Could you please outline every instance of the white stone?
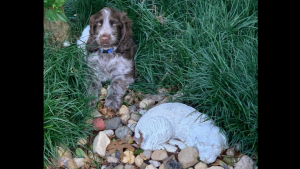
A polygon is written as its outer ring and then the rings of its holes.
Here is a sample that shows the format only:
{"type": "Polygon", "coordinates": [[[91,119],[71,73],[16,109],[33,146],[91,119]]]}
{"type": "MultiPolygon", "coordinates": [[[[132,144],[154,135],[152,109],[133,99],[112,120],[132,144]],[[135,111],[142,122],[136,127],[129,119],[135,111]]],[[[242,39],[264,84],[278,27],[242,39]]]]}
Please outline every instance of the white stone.
{"type": "Polygon", "coordinates": [[[147,165],[145,169],[156,169],[156,167],[151,164],[149,165],[147,165]]]}
{"type": "Polygon", "coordinates": [[[127,106],[123,105],[122,105],[118,111],[117,114],[121,116],[122,117],[120,117],[123,124],[127,124],[127,122],[130,118],[129,109],[127,106]]]}
{"type": "Polygon", "coordinates": [[[108,162],[113,163],[117,163],[118,162],[118,158],[112,156],[108,156],[107,159],[108,162]]]}
{"type": "Polygon", "coordinates": [[[144,152],[142,154],[145,158],[150,159],[151,155],[152,155],[152,151],[150,150],[144,150],[144,152]]]}
{"type": "Polygon", "coordinates": [[[106,169],[106,165],[102,165],[101,168],[102,169],[106,169]]]}
{"type": "Polygon", "coordinates": [[[136,166],[139,167],[141,166],[144,160],[143,159],[140,155],[137,155],[134,161],[135,161],[136,166]]]}
{"type": "Polygon", "coordinates": [[[147,98],[143,99],[139,104],[139,107],[143,109],[145,109],[147,107],[151,106],[155,104],[155,101],[151,99],[147,98]]]}
{"type": "Polygon", "coordinates": [[[85,162],[85,158],[73,158],[74,161],[78,167],[80,167],[84,166],[85,162]]]}
{"type": "Polygon", "coordinates": [[[235,169],[253,169],[254,167],[254,163],[252,159],[248,156],[247,155],[243,155],[243,156],[236,164],[234,168],[235,169]]]}
{"type": "Polygon", "coordinates": [[[197,163],[194,167],[194,169],[207,169],[208,166],[206,166],[208,165],[202,162],[197,163]]]}
{"type": "Polygon", "coordinates": [[[109,137],[113,135],[114,135],[114,131],[112,130],[103,130],[105,131],[101,131],[103,132],[109,137]]]}
{"type": "Polygon", "coordinates": [[[149,163],[156,167],[158,167],[162,164],[160,162],[153,160],[149,160],[149,163]]]}
{"type": "Polygon", "coordinates": [[[96,137],[93,142],[93,152],[98,154],[102,157],[106,156],[105,155],[106,148],[110,143],[111,142],[107,135],[102,130],[96,137]]]}
{"type": "Polygon", "coordinates": [[[181,103],[165,103],[151,109],[141,117],[135,128],[135,138],[140,138],[139,130],[142,134],[144,139],[141,144],[141,148],[145,150],[156,150],[164,148],[164,145],[170,140],[175,140],[172,138],[177,138],[181,140],[187,147],[196,147],[198,151],[200,158],[203,162],[208,164],[214,162],[220,154],[222,150],[228,148],[227,141],[224,133],[220,131],[218,127],[214,125],[213,121],[211,119],[207,119],[209,116],[196,111],[196,109],[181,103]]]}
{"type": "Polygon", "coordinates": [[[158,161],[163,160],[168,157],[167,152],[164,150],[155,150],[151,155],[151,159],[153,160],[157,160],[158,161]]]}

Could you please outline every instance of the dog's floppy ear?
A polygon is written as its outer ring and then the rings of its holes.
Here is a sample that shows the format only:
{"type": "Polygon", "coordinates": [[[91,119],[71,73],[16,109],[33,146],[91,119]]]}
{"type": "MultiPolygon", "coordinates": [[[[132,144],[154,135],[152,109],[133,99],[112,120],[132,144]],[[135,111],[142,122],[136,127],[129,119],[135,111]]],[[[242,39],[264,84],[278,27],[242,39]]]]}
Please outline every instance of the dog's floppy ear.
{"type": "Polygon", "coordinates": [[[96,37],[95,35],[97,23],[96,22],[96,18],[100,17],[101,13],[100,10],[99,12],[91,16],[89,20],[90,29],[89,32],[89,37],[87,41],[86,50],[90,52],[92,52],[98,49],[99,47],[98,43],[96,41],[96,37]]]}
{"type": "Polygon", "coordinates": [[[132,27],[131,29],[132,24],[129,18],[126,13],[122,12],[120,14],[120,20],[122,24],[121,36],[122,36],[120,40],[120,41],[117,51],[118,49],[118,52],[122,53],[127,50],[131,47],[130,45],[130,41],[129,41],[132,36],[132,27]]]}

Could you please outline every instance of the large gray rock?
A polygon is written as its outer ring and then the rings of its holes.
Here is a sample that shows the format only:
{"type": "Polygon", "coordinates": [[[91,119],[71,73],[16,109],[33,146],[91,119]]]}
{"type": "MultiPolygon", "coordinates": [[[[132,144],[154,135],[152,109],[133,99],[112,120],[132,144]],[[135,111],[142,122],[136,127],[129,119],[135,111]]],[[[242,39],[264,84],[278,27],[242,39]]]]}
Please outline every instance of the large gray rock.
{"type": "Polygon", "coordinates": [[[121,138],[127,135],[132,135],[133,133],[131,129],[127,126],[120,126],[122,127],[118,127],[115,131],[115,135],[117,138],[121,138]]]}
{"type": "Polygon", "coordinates": [[[178,156],[178,160],[180,163],[182,167],[183,168],[187,168],[194,165],[199,161],[197,160],[198,154],[198,150],[196,148],[192,147],[188,147],[183,149],[179,152],[178,156]]]}
{"type": "Polygon", "coordinates": [[[119,117],[113,117],[115,118],[105,120],[104,124],[105,122],[105,129],[108,130],[113,129],[113,130],[117,128],[118,128],[121,123],[121,118],[119,117]]]}

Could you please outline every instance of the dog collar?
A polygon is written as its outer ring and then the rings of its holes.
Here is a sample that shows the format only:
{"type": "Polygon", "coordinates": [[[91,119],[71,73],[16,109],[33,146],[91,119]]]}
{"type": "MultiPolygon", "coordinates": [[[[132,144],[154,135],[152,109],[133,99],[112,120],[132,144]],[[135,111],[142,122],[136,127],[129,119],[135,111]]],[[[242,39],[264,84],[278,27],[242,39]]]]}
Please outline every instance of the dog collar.
{"type": "Polygon", "coordinates": [[[103,53],[109,53],[113,52],[113,48],[106,50],[101,50],[100,48],[100,52],[103,53]]]}

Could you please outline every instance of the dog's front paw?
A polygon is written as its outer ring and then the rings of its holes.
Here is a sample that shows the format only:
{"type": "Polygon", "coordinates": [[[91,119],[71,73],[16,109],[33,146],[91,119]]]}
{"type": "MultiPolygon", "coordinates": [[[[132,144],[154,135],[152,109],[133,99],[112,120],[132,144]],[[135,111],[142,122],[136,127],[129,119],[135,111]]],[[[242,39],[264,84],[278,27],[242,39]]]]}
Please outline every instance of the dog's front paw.
{"type": "Polygon", "coordinates": [[[122,102],[120,99],[116,99],[112,97],[108,96],[105,100],[105,102],[104,106],[105,106],[117,112],[117,111],[120,107],[122,102]]]}

